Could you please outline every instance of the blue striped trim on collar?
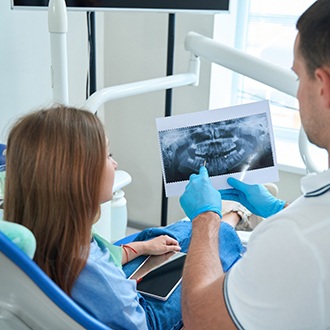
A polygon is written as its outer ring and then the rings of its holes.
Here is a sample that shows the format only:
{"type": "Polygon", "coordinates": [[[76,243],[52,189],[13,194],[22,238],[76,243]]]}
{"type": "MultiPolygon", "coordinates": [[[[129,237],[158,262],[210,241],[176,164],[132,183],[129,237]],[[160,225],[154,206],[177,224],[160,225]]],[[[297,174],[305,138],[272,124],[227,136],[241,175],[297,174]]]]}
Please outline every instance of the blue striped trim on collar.
{"type": "Polygon", "coordinates": [[[330,183],[326,185],[313,191],[308,192],[304,194],[304,197],[308,198],[313,197],[317,197],[321,195],[322,195],[330,190],[330,183]]]}

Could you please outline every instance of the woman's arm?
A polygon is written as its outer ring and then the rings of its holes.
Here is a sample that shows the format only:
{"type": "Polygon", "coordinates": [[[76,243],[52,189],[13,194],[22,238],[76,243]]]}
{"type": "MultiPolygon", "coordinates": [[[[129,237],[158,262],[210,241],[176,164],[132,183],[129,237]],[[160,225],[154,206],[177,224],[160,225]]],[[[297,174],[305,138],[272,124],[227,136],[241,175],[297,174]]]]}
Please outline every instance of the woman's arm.
{"type": "Polygon", "coordinates": [[[127,244],[122,245],[123,252],[122,261],[123,265],[139,256],[144,255],[159,255],[164,254],[171,251],[175,251],[177,252],[181,250],[181,248],[176,240],[166,235],[162,235],[147,241],[138,241],[127,244]]]}

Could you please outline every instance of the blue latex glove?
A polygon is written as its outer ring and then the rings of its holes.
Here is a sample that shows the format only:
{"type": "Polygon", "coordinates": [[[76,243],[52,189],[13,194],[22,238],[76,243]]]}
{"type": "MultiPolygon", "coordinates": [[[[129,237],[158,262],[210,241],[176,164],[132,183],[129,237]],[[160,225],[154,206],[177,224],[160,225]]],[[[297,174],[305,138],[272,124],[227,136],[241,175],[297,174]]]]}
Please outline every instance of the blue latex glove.
{"type": "Polygon", "coordinates": [[[262,185],[250,185],[242,182],[234,178],[230,177],[227,181],[234,189],[221,190],[220,192],[223,199],[226,200],[232,200],[236,201],[240,203],[244,206],[251,212],[255,214],[266,218],[277,213],[278,212],[283,209],[286,203],[285,201],[277,199],[262,185]]]}
{"type": "Polygon", "coordinates": [[[189,219],[192,220],[200,214],[205,212],[210,211],[217,213],[220,217],[222,216],[221,212],[222,208],[221,196],[220,192],[215,189],[210,182],[208,172],[206,167],[202,166],[200,169],[199,174],[192,174],[190,177],[190,181],[186,187],[185,191],[180,198],[180,203],[182,208],[189,219]]]}

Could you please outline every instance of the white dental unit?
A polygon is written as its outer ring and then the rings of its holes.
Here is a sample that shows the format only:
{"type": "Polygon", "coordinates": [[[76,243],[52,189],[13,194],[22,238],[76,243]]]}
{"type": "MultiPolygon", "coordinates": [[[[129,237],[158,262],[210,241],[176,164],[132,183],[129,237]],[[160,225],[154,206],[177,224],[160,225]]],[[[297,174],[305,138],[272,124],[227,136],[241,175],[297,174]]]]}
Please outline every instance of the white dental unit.
{"type": "MultiPolygon", "coordinates": [[[[97,91],[88,98],[84,106],[94,113],[104,104],[110,101],[131,96],[188,85],[197,86],[199,82],[200,57],[256,80],[285,93],[295,97],[297,86],[296,76],[292,71],[246,54],[241,51],[228,47],[191,31],[185,38],[185,49],[191,53],[187,73],[179,74],[105,88],[97,91]]],[[[52,78],[53,96],[55,101],[68,104],[68,88],[66,36],[67,28],[67,14],[64,0],[50,0],[49,5],[49,29],[51,41],[52,78]]],[[[318,172],[319,170],[310,157],[307,138],[302,128],[299,137],[300,151],[308,172],[318,172]]],[[[111,214],[111,202],[103,205],[101,218],[98,224],[98,229],[105,237],[109,237],[109,218],[111,214]]],[[[120,176],[127,185],[131,180],[130,175],[125,176],[125,172],[121,171],[120,176]]],[[[122,185],[117,179],[117,184],[122,185]]]]}

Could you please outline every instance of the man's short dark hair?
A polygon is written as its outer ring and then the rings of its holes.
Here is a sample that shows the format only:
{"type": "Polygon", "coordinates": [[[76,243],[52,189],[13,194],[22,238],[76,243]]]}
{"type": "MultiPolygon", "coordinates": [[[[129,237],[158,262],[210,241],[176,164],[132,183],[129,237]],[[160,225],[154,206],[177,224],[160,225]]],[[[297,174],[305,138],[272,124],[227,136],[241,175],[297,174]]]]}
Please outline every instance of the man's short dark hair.
{"type": "Polygon", "coordinates": [[[330,0],[318,0],[308,8],[300,17],[297,22],[296,26],[298,30],[300,38],[299,41],[299,46],[298,50],[302,56],[306,64],[307,70],[310,77],[314,77],[315,70],[323,66],[330,66],[330,0]]]}

